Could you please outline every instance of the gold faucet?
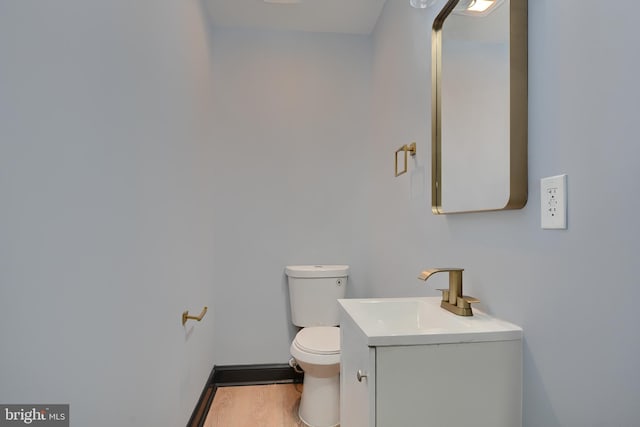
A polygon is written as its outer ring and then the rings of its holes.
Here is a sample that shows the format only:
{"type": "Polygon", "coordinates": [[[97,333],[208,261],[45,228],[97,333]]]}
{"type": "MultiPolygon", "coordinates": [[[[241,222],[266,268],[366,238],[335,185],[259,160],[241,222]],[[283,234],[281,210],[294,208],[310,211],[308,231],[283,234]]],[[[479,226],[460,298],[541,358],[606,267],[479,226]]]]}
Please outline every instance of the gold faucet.
{"type": "Polygon", "coordinates": [[[472,308],[470,304],[479,302],[479,300],[473,297],[463,295],[462,290],[462,273],[464,270],[460,268],[434,268],[422,272],[418,277],[418,279],[425,281],[434,274],[442,272],[449,272],[449,289],[439,289],[442,293],[441,307],[457,315],[464,316],[473,316],[472,308]]]}

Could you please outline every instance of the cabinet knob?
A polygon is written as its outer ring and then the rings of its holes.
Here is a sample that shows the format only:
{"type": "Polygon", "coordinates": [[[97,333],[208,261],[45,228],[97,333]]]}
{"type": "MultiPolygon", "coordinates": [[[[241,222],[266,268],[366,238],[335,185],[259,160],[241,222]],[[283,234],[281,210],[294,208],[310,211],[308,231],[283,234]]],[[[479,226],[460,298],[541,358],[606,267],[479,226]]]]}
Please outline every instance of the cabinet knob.
{"type": "Polygon", "coordinates": [[[368,376],[369,375],[365,372],[361,370],[358,370],[356,375],[358,382],[362,382],[363,378],[367,378],[368,376]]]}

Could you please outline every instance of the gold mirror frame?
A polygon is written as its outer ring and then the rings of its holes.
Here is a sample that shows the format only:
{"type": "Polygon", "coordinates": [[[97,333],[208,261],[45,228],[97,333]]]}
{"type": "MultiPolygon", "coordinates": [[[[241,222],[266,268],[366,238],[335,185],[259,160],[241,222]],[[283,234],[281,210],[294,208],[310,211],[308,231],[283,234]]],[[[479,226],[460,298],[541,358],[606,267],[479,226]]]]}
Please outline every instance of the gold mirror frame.
{"type": "Polygon", "coordinates": [[[442,81],[442,30],[446,19],[453,11],[460,0],[449,0],[434,21],[432,33],[432,213],[439,214],[504,210],[507,209],[520,209],[527,203],[528,183],[527,152],[528,118],[528,87],[527,18],[527,0],[504,0],[510,9],[509,48],[510,85],[509,90],[510,105],[509,178],[509,195],[505,206],[489,207],[463,211],[446,211],[442,204],[442,125],[441,121],[442,81]]]}

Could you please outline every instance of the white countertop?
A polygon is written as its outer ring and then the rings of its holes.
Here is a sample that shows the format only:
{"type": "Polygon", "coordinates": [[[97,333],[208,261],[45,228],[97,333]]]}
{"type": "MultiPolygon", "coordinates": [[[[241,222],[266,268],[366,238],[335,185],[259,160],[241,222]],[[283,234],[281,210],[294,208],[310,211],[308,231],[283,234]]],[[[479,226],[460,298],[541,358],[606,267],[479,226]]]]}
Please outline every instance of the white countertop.
{"type": "Polygon", "coordinates": [[[409,298],[338,299],[341,310],[353,319],[367,337],[369,346],[420,345],[519,340],[522,338],[522,329],[514,324],[493,317],[474,308],[474,315],[466,317],[456,315],[440,307],[441,297],[412,297],[409,298]]]}

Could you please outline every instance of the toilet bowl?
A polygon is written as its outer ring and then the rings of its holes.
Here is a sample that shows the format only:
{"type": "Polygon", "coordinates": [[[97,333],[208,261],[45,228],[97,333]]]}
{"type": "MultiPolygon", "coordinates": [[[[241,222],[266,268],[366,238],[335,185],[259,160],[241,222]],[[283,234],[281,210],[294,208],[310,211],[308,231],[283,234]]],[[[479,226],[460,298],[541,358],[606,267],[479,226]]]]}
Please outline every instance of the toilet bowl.
{"type": "Polygon", "coordinates": [[[307,327],[299,331],[291,345],[290,351],[297,364],[304,372],[304,387],[300,403],[298,414],[302,422],[311,427],[331,427],[339,425],[339,393],[340,383],[339,379],[340,365],[340,333],[338,327],[307,327]]]}

